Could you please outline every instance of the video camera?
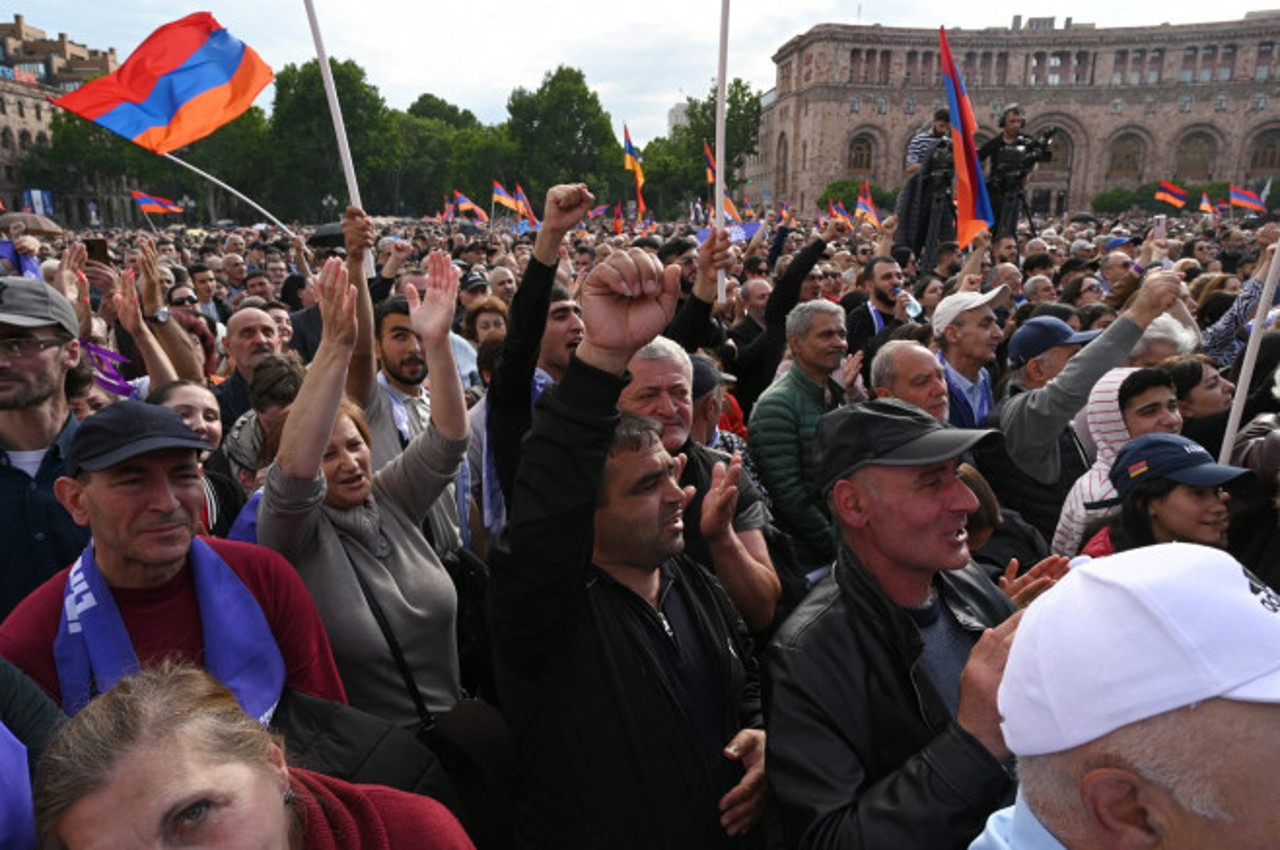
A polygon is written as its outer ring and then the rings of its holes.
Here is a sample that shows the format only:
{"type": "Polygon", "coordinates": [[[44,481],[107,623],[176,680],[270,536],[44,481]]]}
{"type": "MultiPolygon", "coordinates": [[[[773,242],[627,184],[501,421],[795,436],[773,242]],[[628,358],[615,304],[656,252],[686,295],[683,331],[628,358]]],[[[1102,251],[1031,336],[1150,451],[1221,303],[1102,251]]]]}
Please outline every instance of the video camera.
{"type": "Polygon", "coordinates": [[[1020,135],[1014,145],[1006,145],[999,150],[996,159],[994,176],[997,181],[1003,183],[1008,180],[1020,180],[1029,173],[1037,162],[1047,161],[1052,157],[1051,144],[1060,128],[1053,126],[1047,128],[1037,137],[1020,135]]]}

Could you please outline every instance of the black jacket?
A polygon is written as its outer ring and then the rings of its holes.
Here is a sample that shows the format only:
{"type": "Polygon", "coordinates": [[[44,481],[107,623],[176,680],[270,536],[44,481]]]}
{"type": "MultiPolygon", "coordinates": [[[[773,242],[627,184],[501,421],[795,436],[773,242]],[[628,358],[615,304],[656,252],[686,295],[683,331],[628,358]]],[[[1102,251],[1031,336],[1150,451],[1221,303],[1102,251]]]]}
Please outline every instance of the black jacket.
{"type": "MultiPolygon", "coordinates": [[[[781,804],[787,837],[796,848],[891,848],[895,850],[965,848],[981,832],[986,818],[1014,789],[1010,774],[987,750],[955,722],[918,662],[923,650],[921,635],[909,615],[886,596],[846,546],[842,546],[834,572],[819,584],[781,628],[766,654],[766,685],[769,710],[768,761],[769,780],[781,804]]],[[[963,628],[979,631],[1003,621],[1014,610],[1012,605],[972,563],[959,570],[939,573],[933,583],[947,610],[963,628]]]]}
{"type": "MultiPolygon", "coordinates": [[[[655,613],[644,600],[591,565],[593,518],[623,380],[573,360],[562,383],[540,398],[515,481],[508,530],[492,555],[489,595],[498,689],[521,751],[522,773],[516,815],[516,846],[575,848],[715,847],[725,842],[716,802],[740,777],[715,779],[646,632],[655,613]]],[[[723,590],[707,570],[681,556],[668,564],[712,662],[721,706],[722,747],[740,728],[760,725],[758,680],[744,626],[723,590]]]]}

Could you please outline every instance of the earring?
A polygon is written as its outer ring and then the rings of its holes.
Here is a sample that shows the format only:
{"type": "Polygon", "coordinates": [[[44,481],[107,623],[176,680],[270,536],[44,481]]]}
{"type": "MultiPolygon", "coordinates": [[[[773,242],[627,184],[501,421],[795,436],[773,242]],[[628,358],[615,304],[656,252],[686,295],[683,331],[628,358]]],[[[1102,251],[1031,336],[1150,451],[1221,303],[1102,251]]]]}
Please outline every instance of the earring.
{"type": "Polygon", "coordinates": [[[285,793],[283,797],[284,806],[288,807],[292,806],[296,798],[296,796],[293,790],[289,788],[285,793]]]}

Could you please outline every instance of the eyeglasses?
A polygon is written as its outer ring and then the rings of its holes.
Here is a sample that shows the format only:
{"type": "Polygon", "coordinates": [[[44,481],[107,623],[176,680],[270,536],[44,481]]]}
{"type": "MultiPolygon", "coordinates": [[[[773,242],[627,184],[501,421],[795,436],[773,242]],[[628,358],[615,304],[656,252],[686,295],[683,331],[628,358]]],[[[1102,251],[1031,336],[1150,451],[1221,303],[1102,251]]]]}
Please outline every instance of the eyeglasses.
{"type": "Polygon", "coordinates": [[[871,256],[873,252],[871,249],[860,249],[856,252],[858,256],[871,256]]]}
{"type": "Polygon", "coordinates": [[[1103,287],[1100,283],[1094,282],[1084,286],[1082,291],[1087,292],[1099,292],[1103,291],[1103,287]]]}
{"type": "Polygon", "coordinates": [[[0,353],[8,360],[27,360],[36,357],[47,348],[63,346],[67,340],[59,338],[31,337],[10,337],[0,339],[0,353]]]}
{"type": "Polygon", "coordinates": [[[176,298],[171,301],[171,306],[190,306],[198,303],[197,297],[193,296],[186,296],[182,297],[176,298]]]}

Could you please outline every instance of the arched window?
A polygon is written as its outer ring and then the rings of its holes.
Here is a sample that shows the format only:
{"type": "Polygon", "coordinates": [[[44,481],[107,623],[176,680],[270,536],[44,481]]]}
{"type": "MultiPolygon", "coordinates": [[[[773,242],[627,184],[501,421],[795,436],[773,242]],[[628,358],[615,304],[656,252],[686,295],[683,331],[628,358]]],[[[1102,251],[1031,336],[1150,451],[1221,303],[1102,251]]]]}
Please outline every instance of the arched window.
{"type": "Polygon", "coordinates": [[[778,139],[774,182],[777,195],[780,199],[786,199],[788,191],[789,155],[787,136],[783,134],[778,139]]]}
{"type": "Polygon", "coordinates": [[[28,150],[32,144],[32,138],[31,133],[27,130],[22,130],[19,135],[19,148],[22,152],[28,150]]]}
{"type": "Polygon", "coordinates": [[[1197,180],[1206,181],[1211,179],[1216,151],[1216,144],[1211,136],[1204,132],[1196,132],[1187,136],[1179,143],[1176,154],[1175,179],[1197,180]]]}
{"type": "Polygon", "coordinates": [[[1268,175],[1280,173],[1280,130],[1272,129],[1258,135],[1253,142],[1250,149],[1248,170],[1250,175],[1268,175]]]}
{"type": "Polygon", "coordinates": [[[858,135],[851,141],[848,153],[848,170],[854,174],[867,174],[871,172],[874,148],[872,139],[865,135],[858,135]]]}
{"type": "Polygon", "coordinates": [[[1130,133],[1121,136],[1113,142],[1109,150],[1108,163],[1106,173],[1106,178],[1127,179],[1125,178],[1139,179],[1144,147],[1141,140],[1137,135],[1130,133]]]}

